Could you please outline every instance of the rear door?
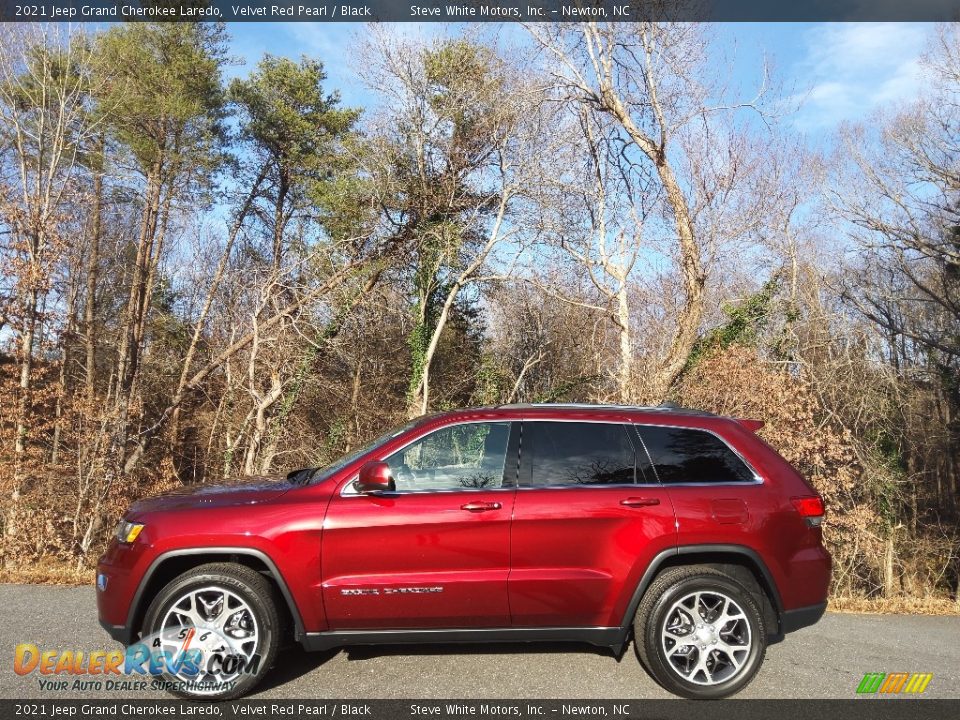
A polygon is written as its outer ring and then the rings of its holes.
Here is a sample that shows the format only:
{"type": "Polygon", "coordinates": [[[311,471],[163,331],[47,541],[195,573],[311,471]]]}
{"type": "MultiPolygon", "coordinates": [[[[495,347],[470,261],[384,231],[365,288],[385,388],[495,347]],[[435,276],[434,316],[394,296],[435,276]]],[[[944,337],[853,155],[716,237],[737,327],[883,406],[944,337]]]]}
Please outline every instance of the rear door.
{"type": "Polygon", "coordinates": [[[612,627],[620,624],[630,596],[644,569],[658,552],[676,545],[675,519],[668,493],[659,486],[634,433],[619,422],[528,420],[522,422],[519,482],[514,509],[509,597],[514,627],[612,627]]]}
{"type": "Polygon", "coordinates": [[[362,495],[348,487],[332,500],[324,524],[322,569],[324,602],[331,630],[502,627],[509,625],[508,589],[510,520],[515,493],[516,453],[509,450],[511,422],[469,422],[439,428],[383,459],[390,465],[397,491],[362,495]]]}
{"type": "Polygon", "coordinates": [[[776,526],[766,521],[774,511],[769,491],[761,477],[729,443],[711,431],[701,428],[645,424],[635,426],[648,452],[659,480],[669,493],[677,515],[679,544],[684,545],[707,544],[732,544],[756,549],[767,538],[775,543],[776,539],[770,536],[776,526]]]}

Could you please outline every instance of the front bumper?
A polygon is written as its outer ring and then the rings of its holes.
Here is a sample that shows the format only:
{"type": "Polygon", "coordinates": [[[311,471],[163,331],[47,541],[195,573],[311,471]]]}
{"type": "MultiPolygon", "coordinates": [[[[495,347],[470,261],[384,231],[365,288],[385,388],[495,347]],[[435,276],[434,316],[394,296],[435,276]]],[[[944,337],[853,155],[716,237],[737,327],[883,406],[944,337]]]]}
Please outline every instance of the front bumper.
{"type": "Polygon", "coordinates": [[[97,567],[96,595],[99,623],[113,639],[128,646],[134,639],[130,613],[146,560],[143,544],[135,543],[129,546],[120,546],[113,542],[105,554],[101,557],[97,567]]]}

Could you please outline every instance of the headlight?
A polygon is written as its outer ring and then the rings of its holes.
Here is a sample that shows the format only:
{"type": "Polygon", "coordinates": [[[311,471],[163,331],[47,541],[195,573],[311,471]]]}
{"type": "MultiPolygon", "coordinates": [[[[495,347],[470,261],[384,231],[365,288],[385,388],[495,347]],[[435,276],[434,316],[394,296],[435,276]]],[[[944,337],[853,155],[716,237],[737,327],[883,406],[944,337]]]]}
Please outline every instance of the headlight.
{"type": "Polygon", "coordinates": [[[130,522],[123,519],[122,518],[116,529],[116,536],[119,541],[123,543],[133,543],[144,528],[144,524],[130,522]]]}

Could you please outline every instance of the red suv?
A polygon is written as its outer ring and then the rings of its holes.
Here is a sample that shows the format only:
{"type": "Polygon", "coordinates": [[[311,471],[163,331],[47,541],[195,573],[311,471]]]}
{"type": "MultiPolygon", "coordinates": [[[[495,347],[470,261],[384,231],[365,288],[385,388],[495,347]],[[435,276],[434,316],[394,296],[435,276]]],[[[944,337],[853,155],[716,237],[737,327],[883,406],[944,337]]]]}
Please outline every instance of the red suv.
{"type": "Polygon", "coordinates": [[[327,467],[293,472],[285,480],[198,487],[137,502],[125,515],[98,568],[97,595],[101,625],[118,641],[165,649],[167,661],[188,648],[205,653],[203,663],[163,666],[164,686],[183,696],[223,699],[247,693],[275,661],[281,641],[288,636],[312,651],[357,644],[424,642],[583,641],[622,653],[632,634],[641,664],[664,689],[688,698],[724,698],[744,688],[759,669],[768,644],[818,620],[825,610],[831,563],[821,538],[822,500],[782,457],[753,433],[763,424],[677,408],[573,405],[512,405],[452,411],[420,418],[386,434],[327,467]],[[221,663],[224,650],[239,656],[239,662],[221,663]]]}

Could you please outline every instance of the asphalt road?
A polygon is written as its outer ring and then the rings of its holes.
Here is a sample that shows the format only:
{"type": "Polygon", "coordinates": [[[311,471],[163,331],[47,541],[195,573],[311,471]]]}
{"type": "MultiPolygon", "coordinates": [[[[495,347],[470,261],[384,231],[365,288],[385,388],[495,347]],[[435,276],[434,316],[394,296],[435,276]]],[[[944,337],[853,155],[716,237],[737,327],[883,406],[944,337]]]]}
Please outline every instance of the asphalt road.
{"type": "MultiPolygon", "coordinates": [[[[671,698],[644,673],[631,646],[619,662],[608,653],[586,646],[568,644],[492,645],[356,648],[312,654],[295,649],[285,651],[254,697],[262,699],[289,698],[530,698],[638,699],[671,698]]],[[[738,698],[851,698],[865,672],[928,672],[934,675],[925,697],[960,699],[960,617],[893,616],[828,614],[817,625],[792,634],[785,641],[768,648],[765,664],[751,685],[738,698]]],[[[93,589],[0,584],[0,698],[37,699],[91,698],[90,694],[40,690],[37,675],[19,676],[13,672],[14,645],[30,641],[42,649],[91,651],[118,647],[97,624],[93,589]]],[[[143,692],[111,693],[109,697],[151,698],[143,692]]]]}

